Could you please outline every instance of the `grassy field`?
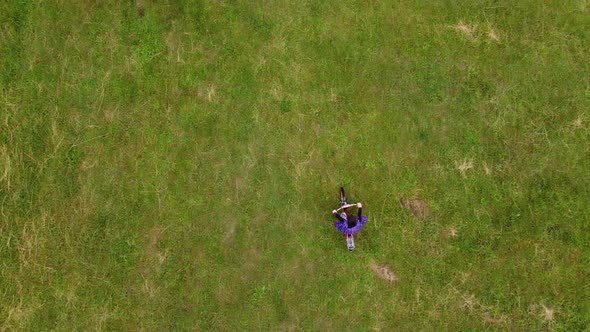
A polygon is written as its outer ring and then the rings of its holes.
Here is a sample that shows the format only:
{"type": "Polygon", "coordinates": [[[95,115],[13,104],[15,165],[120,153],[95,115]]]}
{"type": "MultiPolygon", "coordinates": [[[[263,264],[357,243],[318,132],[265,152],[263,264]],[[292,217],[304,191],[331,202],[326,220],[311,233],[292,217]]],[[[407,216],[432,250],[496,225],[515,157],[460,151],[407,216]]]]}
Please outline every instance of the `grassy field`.
{"type": "Polygon", "coordinates": [[[577,331],[590,329],[590,5],[587,0],[548,1],[147,1],[38,1],[10,0],[0,2],[0,330],[355,330],[538,330],[577,331]],[[370,221],[356,238],[357,249],[349,254],[343,238],[331,224],[340,185],[347,187],[351,201],[362,201],[370,221]],[[410,205],[423,204],[429,215],[416,219],[410,205]]]}

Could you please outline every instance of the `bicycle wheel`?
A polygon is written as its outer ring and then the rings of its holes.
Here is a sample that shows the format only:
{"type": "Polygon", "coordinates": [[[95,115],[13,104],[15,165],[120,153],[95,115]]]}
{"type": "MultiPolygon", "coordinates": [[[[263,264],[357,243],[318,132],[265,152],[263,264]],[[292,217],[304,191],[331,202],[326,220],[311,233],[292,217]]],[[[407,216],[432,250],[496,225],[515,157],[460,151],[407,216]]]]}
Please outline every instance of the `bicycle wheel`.
{"type": "Polygon", "coordinates": [[[354,238],[352,234],[346,236],[347,247],[349,251],[350,252],[351,252],[355,249],[354,238]]]}
{"type": "Polygon", "coordinates": [[[340,202],[341,206],[347,204],[347,200],[345,194],[344,189],[342,186],[340,189],[340,202]]]}

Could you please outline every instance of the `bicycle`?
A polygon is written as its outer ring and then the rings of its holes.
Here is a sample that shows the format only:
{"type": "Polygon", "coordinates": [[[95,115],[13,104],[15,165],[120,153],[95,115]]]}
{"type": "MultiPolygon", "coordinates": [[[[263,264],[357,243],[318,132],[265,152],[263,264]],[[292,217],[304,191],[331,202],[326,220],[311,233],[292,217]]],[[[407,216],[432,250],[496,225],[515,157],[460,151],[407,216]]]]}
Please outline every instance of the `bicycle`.
{"type": "Polygon", "coordinates": [[[334,224],[337,230],[344,233],[345,238],[349,252],[351,252],[355,249],[354,238],[354,234],[358,232],[365,224],[368,220],[368,217],[362,215],[362,203],[357,203],[349,204],[346,197],[343,186],[340,189],[340,207],[337,209],[332,211],[332,213],[338,220],[334,224]],[[353,216],[349,215],[348,209],[356,206],[358,209],[358,216],[353,216]]]}

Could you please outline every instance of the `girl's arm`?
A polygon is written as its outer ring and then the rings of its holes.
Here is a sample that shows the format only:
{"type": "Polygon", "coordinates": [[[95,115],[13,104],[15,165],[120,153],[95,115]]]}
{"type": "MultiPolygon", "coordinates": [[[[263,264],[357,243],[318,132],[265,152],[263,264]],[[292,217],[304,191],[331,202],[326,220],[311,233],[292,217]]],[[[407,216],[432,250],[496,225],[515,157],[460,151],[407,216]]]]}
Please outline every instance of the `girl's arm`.
{"type": "Polygon", "coordinates": [[[357,203],[358,211],[358,219],[360,222],[362,215],[362,203],[358,202],[360,203],[357,203]]]}
{"type": "Polygon", "coordinates": [[[332,212],[335,217],[341,222],[345,221],[340,215],[337,210],[333,210],[332,212]]]}

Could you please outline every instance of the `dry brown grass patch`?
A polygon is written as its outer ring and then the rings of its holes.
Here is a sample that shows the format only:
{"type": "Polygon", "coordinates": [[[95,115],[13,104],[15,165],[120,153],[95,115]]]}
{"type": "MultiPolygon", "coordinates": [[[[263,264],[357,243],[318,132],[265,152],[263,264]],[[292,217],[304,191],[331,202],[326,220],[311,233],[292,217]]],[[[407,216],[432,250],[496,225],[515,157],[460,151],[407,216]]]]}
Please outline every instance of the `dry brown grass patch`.
{"type": "Polygon", "coordinates": [[[446,229],[445,229],[444,233],[445,237],[450,238],[457,238],[458,236],[458,232],[455,228],[451,226],[446,229]]]}
{"type": "Polygon", "coordinates": [[[468,311],[473,311],[478,303],[474,295],[472,294],[468,295],[461,295],[462,299],[461,306],[462,309],[468,311]]]}
{"type": "Polygon", "coordinates": [[[493,316],[488,312],[484,312],[482,315],[483,322],[492,325],[501,325],[505,323],[506,322],[506,318],[504,315],[496,316],[498,317],[493,316]]]}
{"type": "Polygon", "coordinates": [[[509,318],[505,315],[494,315],[490,312],[493,312],[493,307],[484,305],[476,298],[474,294],[466,294],[461,292],[456,288],[450,285],[450,290],[455,294],[459,295],[459,305],[462,310],[478,316],[480,317],[484,324],[493,325],[501,325],[506,323],[509,318]]]}
{"type": "Polygon", "coordinates": [[[216,89],[214,85],[210,85],[207,89],[207,100],[210,102],[212,102],[214,98],[216,93],[216,89]]]}
{"type": "Polygon", "coordinates": [[[279,331],[283,331],[292,332],[299,331],[300,329],[296,323],[287,321],[285,321],[281,323],[278,328],[279,331]]]}
{"type": "Polygon", "coordinates": [[[116,115],[118,111],[118,109],[117,108],[113,109],[105,110],[104,115],[104,117],[107,123],[112,123],[115,118],[116,115]]]}
{"type": "Polygon", "coordinates": [[[533,304],[529,306],[528,311],[529,314],[534,316],[539,317],[546,323],[548,323],[552,322],[555,318],[556,313],[557,309],[549,307],[544,304],[533,304]]]}
{"type": "Polygon", "coordinates": [[[135,3],[136,10],[138,15],[141,17],[143,17],[145,14],[145,5],[144,0],[136,0],[135,3]]]}
{"type": "Polygon", "coordinates": [[[577,119],[572,122],[572,125],[573,129],[582,129],[584,127],[583,120],[581,116],[580,115],[577,119]]]}
{"type": "MultiPolygon", "coordinates": [[[[165,251],[161,251],[159,247],[159,243],[163,237],[164,232],[166,228],[160,225],[157,225],[150,230],[148,234],[148,239],[144,253],[142,276],[145,278],[149,277],[154,271],[154,269],[158,270],[167,258],[167,254],[165,251]]],[[[144,284],[144,290],[148,290],[150,285],[144,284]]]]}
{"type": "Polygon", "coordinates": [[[0,183],[5,183],[7,189],[10,190],[11,183],[10,179],[11,171],[11,161],[10,156],[8,150],[6,146],[2,145],[1,147],[0,145],[0,171],[2,172],[0,176],[0,183]]]}
{"type": "Polygon", "coordinates": [[[329,98],[332,103],[337,103],[339,99],[338,96],[334,90],[331,90],[330,95],[330,97],[329,98]]]}
{"type": "Polygon", "coordinates": [[[467,24],[462,21],[461,21],[454,26],[453,27],[454,29],[462,34],[466,37],[473,40],[477,39],[475,33],[476,33],[477,25],[475,24],[467,24]]]}
{"type": "Polygon", "coordinates": [[[239,195],[243,186],[244,178],[241,176],[236,176],[234,180],[235,186],[235,198],[236,204],[238,203],[239,199],[239,195]]]}
{"type": "Polygon", "coordinates": [[[241,281],[247,281],[252,279],[260,266],[261,260],[261,256],[260,251],[254,248],[250,248],[242,253],[242,259],[241,259],[243,266],[243,272],[240,276],[241,281]]]}
{"type": "Polygon", "coordinates": [[[487,163],[484,162],[483,165],[484,171],[486,175],[491,175],[491,171],[492,172],[490,168],[487,164],[487,163]]]}
{"type": "Polygon", "coordinates": [[[500,42],[500,34],[496,29],[489,25],[485,28],[481,28],[478,24],[469,24],[462,21],[458,21],[460,22],[450,27],[454,30],[458,32],[471,41],[475,41],[481,38],[487,37],[490,40],[494,42],[500,42]]]}
{"type": "MultiPolygon", "coordinates": [[[[85,184],[81,186],[81,187],[79,192],[75,198],[72,203],[72,209],[75,213],[76,217],[82,220],[91,216],[95,214],[97,209],[96,196],[95,192],[92,190],[93,186],[89,184],[85,184]]],[[[65,218],[70,218],[72,217],[67,215],[73,211],[63,211],[60,213],[60,217],[65,218]]]]}
{"type": "Polygon", "coordinates": [[[233,242],[236,231],[236,226],[237,222],[236,221],[232,221],[229,225],[224,235],[223,241],[226,246],[230,246],[234,243],[233,242]]]}
{"type": "Polygon", "coordinates": [[[207,85],[202,85],[198,87],[197,88],[196,93],[199,98],[204,98],[207,102],[211,103],[215,101],[217,98],[217,87],[213,84],[209,84],[207,85]]]}
{"type": "Polygon", "coordinates": [[[463,177],[466,177],[466,172],[469,170],[473,169],[474,165],[474,163],[472,159],[465,159],[461,162],[456,162],[456,167],[459,171],[463,177]]]}
{"type": "Polygon", "coordinates": [[[7,313],[8,314],[4,317],[4,321],[1,323],[0,328],[1,331],[5,331],[16,330],[23,325],[23,322],[26,322],[33,313],[35,309],[34,309],[29,306],[23,306],[22,302],[17,304],[8,308],[7,313]]]}
{"type": "Polygon", "coordinates": [[[145,292],[148,296],[148,297],[152,298],[156,296],[158,289],[158,288],[151,279],[147,278],[144,278],[143,288],[144,294],[145,292]]]}
{"type": "Polygon", "coordinates": [[[542,319],[546,322],[550,322],[554,320],[555,316],[555,309],[547,307],[548,306],[542,305],[541,306],[541,315],[542,319]]]}
{"type": "Polygon", "coordinates": [[[83,172],[87,171],[93,168],[98,164],[98,160],[94,160],[90,158],[86,157],[87,158],[84,158],[80,164],[80,170],[83,172]]]}
{"type": "Polygon", "coordinates": [[[313,123],[312,125],[312,129],[315,135],[319,137],[322,132],[322,129],[320,124],[316,123],[313,123]]]}
{"type": "Polygon", "coordinates": [[[409,211],[413,214],[415,218],[419,220],[423,220],[429,216],[429,212],[424,201],[414,197],[408,198],[401,197],[399,200],[402,208],[409,211]]]}
{"type": "Polygon", "coordinates": [[[384,265],[379,265],[373,261],[369,262],[369,266],[374,273],[380,278],[388,282],[392,283],[398,281],[399,279],[395,273],[388,267],[384,265]]]}
{"type": "Polygon", "coordinates": [[[500,39],[495,29],[494,29],[490,27],[487,34],[490,39],[497,42],[497,41],[501,40],[500,39]]]}
{"type": "Polygon", "coordinates": [[[165,41],[168,50],[168,54],[171,56],[176,55],[176,62],[180,63],[184,63],[184,61],[181,57],[181,48],[182,48],[179,44],[179,38],[178,33],[175,28],[173,28],[166,34],[165,41]]]}
{"type": "Polygon", "coordinates": [[[34,222],[26,222],[23,227],[23,229],[20,240],[18,246],[19,255],[21,263],[21,267],[29,267],[35,265],[37,262],[37,258],[36,260],[37,253],[41,246],[41,244],[39,241],[39,226],[34,222]]]}

